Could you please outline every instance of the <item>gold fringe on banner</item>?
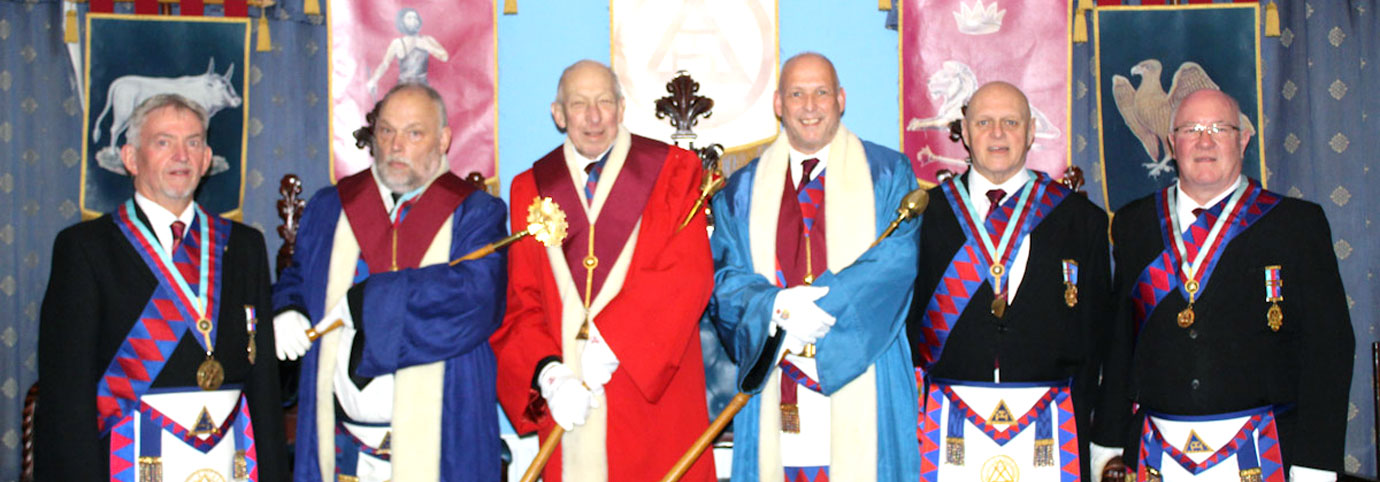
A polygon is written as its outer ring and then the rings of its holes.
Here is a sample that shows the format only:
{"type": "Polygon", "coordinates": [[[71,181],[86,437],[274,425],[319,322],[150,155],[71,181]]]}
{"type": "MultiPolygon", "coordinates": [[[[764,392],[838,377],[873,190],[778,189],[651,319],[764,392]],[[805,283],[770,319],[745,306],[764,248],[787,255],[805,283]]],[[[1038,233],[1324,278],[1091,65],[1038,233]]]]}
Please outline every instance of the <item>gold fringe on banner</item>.
{"type": "Polygon", "coordinates": [[[1094,8],[1093,0],[1079,0],[1075,13],[1072,40],[1075,43],[1084,43],[1088,41],[1088,34],[1086,20],[1086,14],[1094,8]]]}
{"type": "Polygon", "coordinates": [[[889,11],[893,9],[893,5],[892,0],[878,0],[878,9],[881,11],[889,11]]]}
{"type": "Polygon", "coordinates": [[[303,9],[303,13],[306,15],[320,15],[321,13],[320,5],[319,0],[304,0],[303,9]]]}
{"type": "Polygon", "coordinates": [[[518,13],[517,0],[505,0],[503,13],[506,15],[514,15],[518,13]]]}
{"type": "Polygon", "coordinates": [[[72,9],[66,11],[65,15],[64,38],[64,43],[79,43],[78,33],[77,12],[74,4],[72,9]]]}
{"type": "Polygon", "coordinates": [[[1271,1],[1265,8],[1265,35],[1268,37],[1279,37],[1281,34],[1280,22],[1278,8],[1275,2],[1271,1]]]}
{"type": "Polygon", "coordinates": [[[257,46],[256,51],[261,52],[268,52],[272,50],[272,46],[267,16],[267,12],[261,12],[258,22],[258,27],[257,46]]]}

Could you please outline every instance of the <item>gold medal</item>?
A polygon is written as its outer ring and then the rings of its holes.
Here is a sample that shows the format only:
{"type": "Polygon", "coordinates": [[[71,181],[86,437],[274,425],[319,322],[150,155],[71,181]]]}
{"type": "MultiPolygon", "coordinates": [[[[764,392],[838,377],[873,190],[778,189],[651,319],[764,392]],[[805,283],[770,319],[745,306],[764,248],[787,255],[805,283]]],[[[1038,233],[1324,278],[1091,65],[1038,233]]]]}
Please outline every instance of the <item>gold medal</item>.
{"type": "Polygon", "coordinates": [[[196,377],[198,386],[203,390],[209,391],[219,389],[224,380],[224,374],[222,365],[216,360],[208,354],[206,360],[201,363],[197,370],[196,377]]]}
{"type": "Polygon", "coordinates": [[[255,364],[257,351],[253,333],[251,332],[248,339],[247,354],[248,361],[251,365],[255,364]]]}
{"type": "Polygon", "coordinates": [[[1003,295],[994,299],[991,304],[991,313],[998,318],[1003,318],[1007,305],[1007,301],[1003,295]]]}
{"type": "Polygon", "coordinates": [[[1275,332],[1278,332],[1282,326],[1283,315],[1282,310],[1277,303],[1273,303],[1267,313],[1267,323],[1270,329],[1275,332]]]}
{"type": "Polygon", "coordinates": [[[1177,315],[1177,325],[1182,328],[1187,328],[1195,322],[1195,313],[1191,304],[1177,315]]]}
{"type": "Polygon", "coordinates": [[[1069,308],[1072,308],[1076,306],[1078,302],[1078,292],[1075,284],[1066,282],[1066,289],[1064,293],[1064,301],[1069,308]]]}

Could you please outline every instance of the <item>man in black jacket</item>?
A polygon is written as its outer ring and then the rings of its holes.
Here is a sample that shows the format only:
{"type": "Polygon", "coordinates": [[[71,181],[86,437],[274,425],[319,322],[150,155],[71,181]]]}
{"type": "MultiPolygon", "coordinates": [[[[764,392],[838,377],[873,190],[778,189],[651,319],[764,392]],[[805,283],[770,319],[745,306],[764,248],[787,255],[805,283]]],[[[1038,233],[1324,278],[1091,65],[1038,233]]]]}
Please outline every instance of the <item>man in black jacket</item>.
{"type": "Polygon", "coordinates": [[[64,229],[55,240],[51,276],[41,311],[39,349],[40,400],[36,416],[36,477],[40,480],[244,480],[283,480],[283,431],[272,323],[257,323],[271,312],[270,285],[264,240],[258,231],[206,212],[192,198],[213,157],[206,143],[206,111],[199,105],[174,93],[151,97],[135,109],[121,157],[137,193],[113,213],[64,229]]]}
{"type": "Polygon", "coordinates": [[[921,455],[941,451],[935,480],[986,480],[986,474],[1019,473],[1045,480],[1084,472],[1077,427],[1086,426],[1097,376],[1092,344],[1108,306],[1110,268],[1106,232],[1106,213],[1045,175],[1025,168],[1026,154],[1033,143],[1035,128],[1026,96],[1013,85],[997,81],[980,87],[965,108],[962,137],[971,155],[972,169],[931,189],[922,225],[918,274],[908,328],[917,375],[921,377],[921,455]],[[1037,421],[1027,426],[1018,422],[1027,414],[1037,421]]]}
{"type": "Polygon", "coordinates": [[[1241,480],[1294,481],[1333,480],[1342,467],[1354,337],[1326,217],[1318,205],[1266,191],[1257,182],[1242,175],[1242,158],[1251,136],[1241,130],[1239,104],[1223,92],[1209,88],[1189,94],[1175,110],[1171,146],[1180,173],[1177,183],[1117,210],[1112,231],[1115,248],[1117,317],[1103,380],[1103,394],[1096,413],[1095,444],[1125,448],[1126,465],[1139,477],[1168,480],[1241,475],[1241,480]],[[1224,447],[1226,457],[1212,455],[1224,447]]]}

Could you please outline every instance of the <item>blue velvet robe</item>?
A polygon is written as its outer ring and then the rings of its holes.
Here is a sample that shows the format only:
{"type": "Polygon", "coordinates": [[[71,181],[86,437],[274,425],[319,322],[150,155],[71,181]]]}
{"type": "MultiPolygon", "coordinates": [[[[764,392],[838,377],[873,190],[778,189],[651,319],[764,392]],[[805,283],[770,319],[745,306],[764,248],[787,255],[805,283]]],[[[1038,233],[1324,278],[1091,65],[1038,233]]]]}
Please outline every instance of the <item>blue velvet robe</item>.
{"type": "MultiPolygon", "coordinates": [[[[356,374],[372,377],[393,373],[397,369],[445,360],[443,393],[441,467],[443,481],[491,481],[500,479],[500,442],[496,414],[496,364],[488,339],[502,321],[506,282],[505,259],[501,252],[453,266],[441,265],[371,275],[365,284],[361,313],[353,313],[356,321],[368,335],[356,374]]],[[[324,305],[333,238],[343,206],[335,186],[319,191],[309,202],[301,220],[293,264],[280,275],[272,296],[276,312],[291,308],[304,309],[314,323],[320,321],[330,307],[324,305]]],[[[506,208],[501,200],[480,192],[473,192],[456,209],[452,217],[452,260],[505,236],[506,208]]],[[[312,349],[304,356],[300,381],[294,479],[298,481],[334,480],[334,474],[319,474],[315,394],[319,350],[312,349]]],[[[429,239],[405,241],[431,243],[429,239]]]]}
{"type": "MultiPolygon", "coordinates": [[[[866,252],[841,272],[827,271],[812,284],[831,288],[829,294],[817,301],[818,306],[838,319],[828,334],[817,343],[819,380],[825,395],[831,395],[875,364],[877,383],[877,480],[912,482],[919,478],[918,440],[915,435],[918,405],[915,377],[904,329],[917,265],[919,219],[901,224],[888,238],[866,252]]],[[[759,363],[776,363],[780,342],[767,334],[774,300],[780,289],[753,269],[747,232],[753,181],[758,164],[755,160],[734,174],[722,192],[712,202],[716,228],[711,239],[715,265],[715,287],[710,309],[721,339],[738,366],[738,390],[756,394],[762,390],[759,363]]],[[[875,231],[879,236],[891,221],[903,197],[918,186],[906,156],[864,140],[863,144],[873,181],[876,214],[875,231]]],[[[734,419],[733,481],[756,481],[759,477],[758,465],[760,397],[755,395],[734,419]]]]}

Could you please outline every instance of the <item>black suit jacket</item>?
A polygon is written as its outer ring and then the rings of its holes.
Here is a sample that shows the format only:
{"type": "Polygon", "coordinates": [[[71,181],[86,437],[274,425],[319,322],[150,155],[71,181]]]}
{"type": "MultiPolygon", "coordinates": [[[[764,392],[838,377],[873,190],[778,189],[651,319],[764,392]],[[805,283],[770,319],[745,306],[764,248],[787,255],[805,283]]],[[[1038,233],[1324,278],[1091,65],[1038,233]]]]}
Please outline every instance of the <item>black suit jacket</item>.
{"type": "MultiPolygon", "coordinates": [[[[1106,214],[1081,195],[1071,193],[1042,220],[1026,241],[1031,247],[1022,282],[1003,318],[998,319],[989,312],[994,293],[989,280],[981,284],[950,333],[941,356],[929,372],[929,376],[970,381],[993,381],[994,363],[1000,358],[1002,382],[1073,380],[1072,393],[1080,425],[1085,427],[1093,404],[1091,396],[1096,387],[1098,360],[1093,342],[1106,322],[1110,274],[1106,214]],[[1078,302],[1072,309],[1065,304],[1062,262],[1066,258],[1079,263],[1078,302]]],[[[922,218],[920,256],[913,303],[907,324],[915,365],[920,366],[923,338],[920,331],[925,309],[951,260],[966,240],[958,219],[945,198],[941,186],[929,189],[930,201],[922,218]]],[[[966,190],[966,174],[958,185],[966,190]]]]}
{"type": "Polygon", "coordinates": [[[1267,405],[1284,406],[1277,419],[1285,463],[1341,472],[1354,342],[1347,305],[1325,215],[1317,204],[1286,197],[1226,246],[1212,275],[1194,305],[1196,320],[1188,329],[1177,326],[1176,316],[1188,303],[1177,290],[1170,292],[1151,313],[1135,339],[1130,293],[1144,268],[1165,250],[1153,194],[1128,204],[1115,214],[1112,233],[1115,245],[1117,318],[1104,375],[1103,399],[1099,402],[1095,438],[1100,445],[1127,447],[1126,454],[1137,454],[1141,418],[1131,416],[1131,402],[1159,412],[1184,415],[1219,414],[1267,405]],[[1281,265],[1284,323],[1277,333],[1267,327],[1264,267],[1281,265]]]}
{"type": "MultiPolygon", "coordinates": [[[[108,480],[109,436],[101,437],[97,430],[96,385],[157,286],[156,278],[118,228],[116,218],[109,214],[62,230],[54,242],[52,270],[42,306],[39,333],[39,380],[41,397],[36,410],[35,432],[36,480],[87,481],[108,480]]],[[[226,384],[243,384],[253,421],[261,480],[285,480],[287,475],[282,457],[284,440],[274,342],[268,266],[262,234],[240,223],[233,223],[224,256],[214,355],[224,368],[226,384]],[[243,305],[255,305],[259,321],[256,332],[256,363],[250,364],[246,355],[248,335],[243,305]]],[[[195,371],[206,355],[194,337],[200,334],[193,328],[185,333],[151,388],[196,386],[195,371]]]]}

